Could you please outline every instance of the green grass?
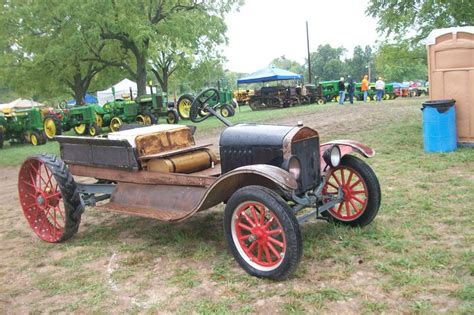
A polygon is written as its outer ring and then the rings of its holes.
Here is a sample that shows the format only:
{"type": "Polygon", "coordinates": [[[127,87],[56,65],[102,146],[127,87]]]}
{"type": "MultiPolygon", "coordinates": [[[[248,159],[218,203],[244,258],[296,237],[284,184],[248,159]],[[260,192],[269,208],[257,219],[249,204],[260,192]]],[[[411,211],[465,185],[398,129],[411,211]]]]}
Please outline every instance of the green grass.
{"type": "MultiPolygon", "coordinates": [[[[405,118],[357,132],[326,135],[325,138],[352,138],[368,144],[376,149],[377,155],[367,161],[374,169],[381,183],[382,201],[379,215],[369,227],[354,229],[322,222],[307,222],[302,227],[305,254],[293,278],[280,283],[248,276],[233,259],[227,248],[222,229],[222,206],[208,213],[201,213],[182,223],[172,224],[141,218],[121,216],[90,209],[85,212],[79,233],[65,244],[51,245],[40,242],[27,232],[0,234],[3,244],[18,243],[23,253],[9,266],[8,275],[16,274],[21,278],[28,278],[28,286],[3,288],[0,293],[14,300],[27,299],[30,310],[41,312],[72,312],[178,313],[221,314],[252,313],[361,313],[365,314],[396,313],[432,314],[443,311],[456,314],[470,314],[474,313],[473,292],[474,260],[472,223],[474,219],[474,149],[462,148],[450,154],[428,154],[423,152],[419,109],[405,118]],[[113,254],[117,258],[110,277],[117,289],[111,289],[106,270],[113,254]]],[[[315,111],[318,107],[308,106],[277,111],[246,113],[234,118],[251,121],[277,115],[282,118],[296,111],[315,111]]],[[[211,133],[222,127],[218,121],[211,120],[199,130],[211,133]]]]}

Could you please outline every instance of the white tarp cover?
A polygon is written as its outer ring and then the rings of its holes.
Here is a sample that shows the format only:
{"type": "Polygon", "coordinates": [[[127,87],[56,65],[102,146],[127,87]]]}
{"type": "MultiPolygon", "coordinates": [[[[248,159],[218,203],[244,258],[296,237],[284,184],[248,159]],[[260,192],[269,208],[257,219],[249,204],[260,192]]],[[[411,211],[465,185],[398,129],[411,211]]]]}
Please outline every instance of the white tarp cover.
{"type": "MultiPolygon", "coordinates": [[[[137,97],[137,84],[126,78],[114,85],[113,86],[115,93],[115,99],[118,99],[130,98],[130,87],[132,90],[133,98],[137,97]]],[[[114,100],[113,92],[112,87],[102,91],[98,91],[97,94],[98,103],[101,107],[106,103],[114,100]]],[[[149,94],[149,87],[147,87],[147,91],[149,94]]]]}
{"type": "Polygon", "coordinates": [[[31,100],[23,99],[19,98],[9,103],[1,104],[0,105],[0,110],[8,108],[22,108],[41,107],[45,105],[31,100]]]}

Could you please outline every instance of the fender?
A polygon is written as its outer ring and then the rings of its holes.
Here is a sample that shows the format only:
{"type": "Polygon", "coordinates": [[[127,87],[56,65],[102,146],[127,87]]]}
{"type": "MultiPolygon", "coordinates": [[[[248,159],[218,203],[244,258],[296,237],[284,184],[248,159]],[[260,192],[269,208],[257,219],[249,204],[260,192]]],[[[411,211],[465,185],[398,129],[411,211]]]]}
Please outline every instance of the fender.
{"type": "Polygon", "coordinates": [[[325,170],[326,164],[323,158],[323,154],[331,145],[336,144],[338,145],[341,151],[341,157],[347,154],[354,152],[358,153],[366,158],[372,158],[375,154],[375,150],[364,144],[356,141],[350,140],[336,140],[327,142],[320,145],[320,156],[321,170],[325,170]]]}
{"type": "Polygon", "coordinates": [[[280,188],[287,191],[296,190],[298,186],[297,181],[286,171],[276,166],[261,164],[243,166],[235,169],[219,177],[208,189],[202,198],[199,204],[193,212],[207,209],[229,199],[234,192],[243,187],[251,185],[260,185],[274,190],[280,188]]]}

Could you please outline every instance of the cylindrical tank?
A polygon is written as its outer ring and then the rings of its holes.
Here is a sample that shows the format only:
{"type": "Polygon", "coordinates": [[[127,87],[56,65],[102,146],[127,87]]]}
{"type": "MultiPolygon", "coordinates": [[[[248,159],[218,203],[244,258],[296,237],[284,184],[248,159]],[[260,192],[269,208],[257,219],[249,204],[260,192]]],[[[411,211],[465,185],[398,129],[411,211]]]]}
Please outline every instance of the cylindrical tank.
{"type": "Polygon", "coordinates": [[[444,100],[428,101],[423,104],[423,127],[424,149],[427,152],[449,152],[454,151],[457,147],[456,118],[455,105],[455,100],[444,100]]]}

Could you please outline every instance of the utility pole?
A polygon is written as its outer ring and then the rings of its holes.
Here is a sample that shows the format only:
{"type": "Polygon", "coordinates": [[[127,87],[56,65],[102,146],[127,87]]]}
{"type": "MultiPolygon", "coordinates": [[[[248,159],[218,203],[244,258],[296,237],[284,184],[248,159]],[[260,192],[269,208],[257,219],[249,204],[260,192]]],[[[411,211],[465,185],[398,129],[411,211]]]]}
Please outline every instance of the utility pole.
{"type": "Polygon", "coordinates": [[[311,66],[310,53],[309,40],[308,23],[306,20],[306,25],[307,41],[307,45],[308,63],[308,75],[309,83],[310,85],[312,81],[311,66]]]}

